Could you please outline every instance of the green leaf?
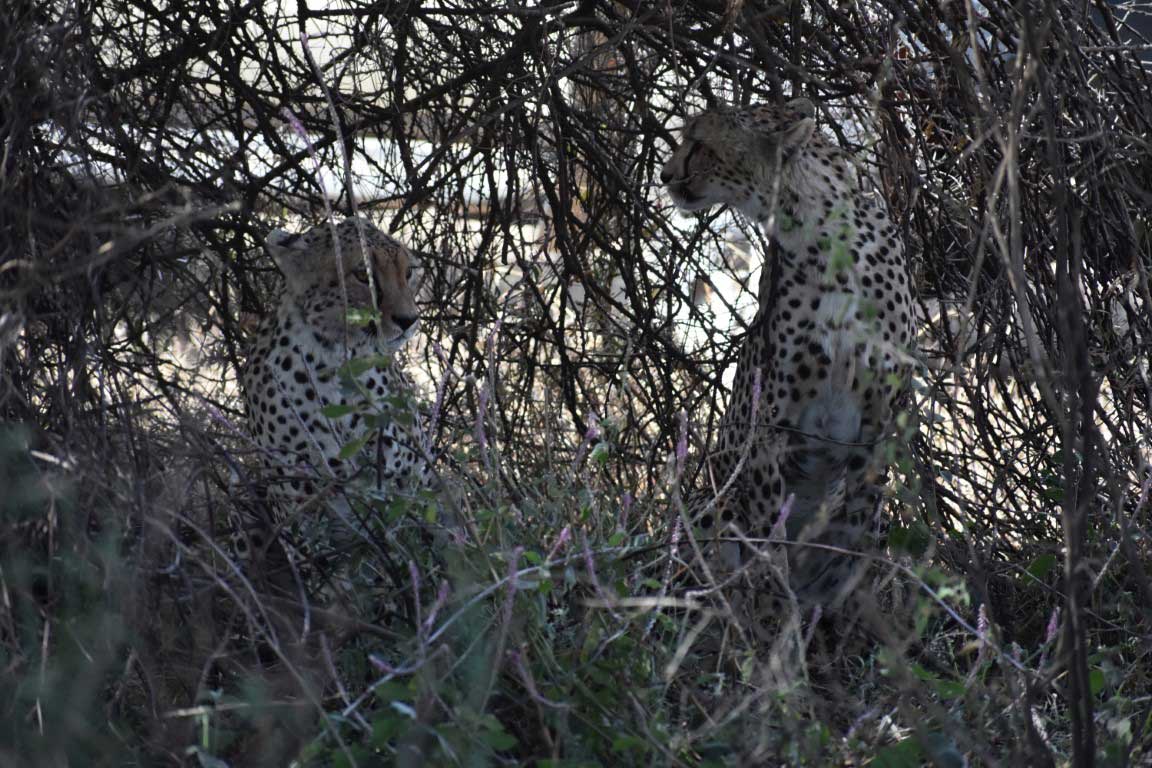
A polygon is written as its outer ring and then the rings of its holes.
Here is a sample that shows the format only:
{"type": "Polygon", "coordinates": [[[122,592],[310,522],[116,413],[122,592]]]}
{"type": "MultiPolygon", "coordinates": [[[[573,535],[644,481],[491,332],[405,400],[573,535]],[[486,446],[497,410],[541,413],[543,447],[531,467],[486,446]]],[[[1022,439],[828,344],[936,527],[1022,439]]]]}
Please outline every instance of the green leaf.
{"type": "Polygon", "coordinates": [[[1130,743],[1133,735],[1132,723],[1130,718],[1124,717],[1109,719],[1106,724],[1107,730],[1119,741],[1124,744],[1130,743]]]}
{"type": "Polygon", "coordinates": [[[828,263],[828,272],[833,277],[836,273],[848,271],[852,265],[852,259],[846,244],[838,242],[832,250],[828,263]]]}
{"type": "Polygon", "coordinates": [[[380,685],[373,693],[374,698],[378,701],[384,703],[388,703],[395,700],[401,700],[409,698],[411,694],[411,689],[409,685],[395,681],[389,681],[380,685]]]}
{"type": "Polygon", "coordinates": [[[1106,688],[1106,679],[1102,669],[1095,668],[1089,671],[1089,680],[1091,693],[1095,696],[1100,694],[1106,688]]]}
{"type": "Polygon", "coordinates": [[[387,368],[391,363],[391,359],[383,355],[366,355],[368,356],[356,357],[350,360],[338,369],[339,375],[355,378],[374,368],[387,368]]]}
{"type": "Polygon", "coordinates": [[[390,741],[402,733],[409,723],[405,719],[386,714],[379,717],[372,723],[371,744],[375,749],[384,749],[390,741]]]}
{"type": "Polygon", "coordinates": [[[356,326],[367,326],[374,322],[377,318],[381,316],[379,312],[370,308],[353,307],[348,309],[346,316],[348,324],[356,326]]]}
{"type": "Polygon", "coordinates": [[[920,665],[915,663],[910,663],[909,668],[913,673],[917,677],[921,680],[929,682],[935,682],[939,679],[935,675],[920,665]]]}
{"type": "Polygon", "coordinates": [[[914,738],[908,738],[879,750],[871,764],[875,768],[920,768],[923,758],[923,751],[918,741],[914,738]]]}
{"type": "Polygon", "coordinates": [[[328,418],[340,418],[349,414],[355,410],[353,406],[345,404],[330,404],[321,408],[321,414],[328,418]]]}
{"type": "Polygon", "coordinates": [[[512,748],[518,743],[516,738],[512,735],[502,730],[497,732],[490,732],[486,733],[485,738],[486,743],[495,750],[507,750],[512,748]]]}
{"type": "Polygon", "coordinates": [[[910,554],[916,557],[923,555],[931,543],[931,531],[921,523],[914,523],[909,526],[894,525],[889,532],[889,545],[893,550],[910,554]]]}
{"type": "Polygon", "coordinates": [[[483,737],[485,742],[495,750],[505,750],[510,749],[518,743],[517,739],[506,731],[503,724],[492,715],[488,714],[481,719],[481,725],[484,731],[483,737]]]}
{"type": "Polygon", "coordinates": [[[366,434],[358,438],[354,439],[343,446],[338,454],[338,459],[348,459],[359,453],[364,447],[372,434],[366,434]]]}
{"type": "Polygon", "coordinates": [[[370,757],[369,753],[362,746],[355,744],[350,744],[348,748],[348,753],[342,750],[334,752],[332,764],[334,768],[351,768],[357,765],[364,765],[370,757]]]}
{"type": "Polygon", "coordinates": [[[946,699],[952,699],[961,698],[965,693],[966,689],[965,685],[961,682],[949,680],[940,680],[935,683],[935,688],[940,697],[946,699]]]}
{"type": "Polygon", "coordinates": [[[408,500],[401,497],[396,497],[391,501],[386,503],[384,510],[387,521],[391,523],[399,520],[408,514],[411,505],[408,500]]]}
{"type": "Polygon", "coordinates": [[[1035,558],[1027,567],[1027,572],[1035,578],[1042,581],[1058,564],[1058,560],[1056,556],[1050,553],[1046,553],[1035,558]]]}
{"type": "Polygon", "coordinates": [[[400,394],[391,394],[383,398],[383,402],[392,409],[399,411],[404,411],[408,409],[410,398],[407,394],[402,393],[400,394]]]}
{"type": "Polygon", "coordinates": [[[806,739],[813,749],[821,749],[830,743],[832,736],[831,731],[827,725],[823,723],[813,723],[807,730],[806,739]]]}
{"type": "Polygon", "coordinates": [[[626,752],[633,751],[642,753],[647,751],[647,745],[643,739],[632,735],[625,734],[615,737],[612,742],[612,751],[617,752],[626,752]]]}

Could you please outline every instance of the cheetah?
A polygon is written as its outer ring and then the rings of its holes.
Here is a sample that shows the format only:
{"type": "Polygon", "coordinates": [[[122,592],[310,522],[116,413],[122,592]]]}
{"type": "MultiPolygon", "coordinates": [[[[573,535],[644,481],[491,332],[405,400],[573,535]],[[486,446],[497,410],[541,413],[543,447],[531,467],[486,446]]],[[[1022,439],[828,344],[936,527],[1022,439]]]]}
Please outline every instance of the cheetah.
{"type": "MultiPolygon", "coordinates": [[[[412,254],[405,246],[358,216],[335,225],[323,224],[300,235],[274,230],[264,244],[285,278],[277,310],[263,321],[241,374],[251,432],[270,477],[268,492],[276,530],[289,531],[303,544],[348,542],[355,533],[367,530],[365,514],[355,514],[343,491],[350,483],[359,485],[361,497],[385,504],[397,494],[410,494],[426,483],[428,444],[413,406],[413,385],[393,356],[417,331],[419,316],[411,284],[412,254]]],[[[242,521],[232,544],[242,559],[265,542],[266,521],[242,521]]]]}
{"type": "MultiPolygon", "coordinates": [[[[913,337],[912,297],[903,244],[884,202],[861,190],[850,156],[815,130],[814,104],[802,98],[779,105],[712,108],[688,119],[680,142],[661,170],[661,179],[675,206],[690,212],[727,204],[758,224],[771,242],[759,290],[759,307],[739,352],[734,388],[715,443],[702,467],[709,488],[697,495],[688,508],[703,536],[730,540],[710,547],[708,558],[722,573],[741,567],[754,574],[755,557],[726,532],[763,540],[783,530],[789,539],[787,584],[801,604],[838,609],[858,580],[865,558],[849,554],[870,548],[878,532],[884,458],[882,442],[892,430],[896,408],[910,381],[909,347],[913,337]]],[[[780,598],[779,580],[773,580],[751,600],[758,602],[780,598]]]]}

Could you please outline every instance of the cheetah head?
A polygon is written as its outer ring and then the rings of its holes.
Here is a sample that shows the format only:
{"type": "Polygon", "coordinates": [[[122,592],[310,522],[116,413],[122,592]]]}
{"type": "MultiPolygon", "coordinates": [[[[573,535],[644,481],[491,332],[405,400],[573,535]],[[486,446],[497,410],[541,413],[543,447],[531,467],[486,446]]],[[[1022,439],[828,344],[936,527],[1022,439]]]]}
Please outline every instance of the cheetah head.
{"type": "Polygon", "coordinates": [[[344,337],[349,310],[379,310],[379,321],[356,325],[348,332],[379,336],[379,342],[390,351],[398,349],[415,334],[419,315],[411,285],[412,255],[404,245],[382,232],[366,219],[348,218],[336,226],[335,235],[340,247],[335,249],[331,225],[323,224],[299,235],[275,229],[266,239],[265,246],[285,276],[286,286],[284,301],[293,303],[300,311],[306,324],[321,337],[335,343],[344,337]],[[336,260],[339,253],[345,285],[342,291],[336,260]],[[368,253],[362,253],[360,242],[361,230],[368,253]]]}
{"type": "Polygon", "coordinates": [[[767,202],[766,196],[776,189],[792,158],[812,140],[815,126],[813,104],[805,99],[795,99],[780,106],[758,105],[738,109],[724,107],[707,110],[688,119],[682,130],[682,141],[662,168],[661,179],[675,204],[683,210],[700,210],[726,203],[753,217],[762,215],[767,202]]]}

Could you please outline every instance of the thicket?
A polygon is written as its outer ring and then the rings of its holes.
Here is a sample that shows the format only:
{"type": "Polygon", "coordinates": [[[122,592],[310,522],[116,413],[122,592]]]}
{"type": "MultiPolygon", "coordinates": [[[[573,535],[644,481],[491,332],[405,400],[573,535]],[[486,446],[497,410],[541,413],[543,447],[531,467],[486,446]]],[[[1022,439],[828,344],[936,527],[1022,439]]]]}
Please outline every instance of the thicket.
{"type": "Polygon", "coordinates": [[[823,765],[1136,765],[1152,761],[1152,583],[1149,572],[1152,98],[1139,3],[1021,2],[563,2],[490,4],[451,1],[307,3],[8,0],[0,12],[0,762],[13,765],[252,764],[823,765]],[[723,211],[692,218],[672,211],[658,174],[684,116],[709,104],[775,101],[801,94],[820,104],[820,129],[855,151],[901,227],[920,308],[915,387],[892,458],[888,545],[852,621],[782,614],[779,643],[750,647],[717,602],[686,590],[694,554],[677,508],[727,398],[725,377],[743,340],[765,243],[748,224],[723,211]],[[236,374],[256,321],[273,305],[278,275],[260,245],[272,226],[303,228],[357,210],[420,252],[423,338],[406,356],[421,382],[437,455],[437,492],[381,506],[375,546],[326,556],[372,574],[339,601],[236,568],[224,543],[230,510],[258,508],[259,461],[246,433],[236,374]]]}

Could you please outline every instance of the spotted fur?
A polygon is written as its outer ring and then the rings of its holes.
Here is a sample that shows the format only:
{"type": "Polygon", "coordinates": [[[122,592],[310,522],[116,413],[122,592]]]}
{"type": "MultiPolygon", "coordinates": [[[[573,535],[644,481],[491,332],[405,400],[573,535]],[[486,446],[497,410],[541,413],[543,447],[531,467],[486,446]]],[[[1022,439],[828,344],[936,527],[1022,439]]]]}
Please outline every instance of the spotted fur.
{"type": "MultiPolygon", "coordinates": [[[[318,539],[343,541],[367,529],[369,520],[345,500],[344,490],[355,483],[363,495],[381,500],[419,488],[426,472],[427,442],[412,404],[412,385],[400,366],[390,359],[416,332],[419,316],[409,281],[412,257],[408,249],[366,220],[349,218],[334,227],[326,223],[301,234],[273,231],[264,244],[285,277],[278,307],[262,324],[241,373],[251,432],[266,467],[276,529],[293,531],[295,541],[314,545],[318,539]],[[359,312],[360,321],[349,322],[359,312]]],[[[244,534],[233,542],[241,556],[265,544],[263,521],[243,521],[244,534]]]]}
{"type": "MultiPolygon", "coordinates": [[[[733,525],[743,536],[767,539],[786,507],[785,530],[790,541],[788,585],[802,603],[839,606],[857,580],[863,558],[838,554],[835,550],[864,551],[874,546],[884,467],[881,441],[890,435],[896,406],[908,383],[907,352],[912,341],[913,313],[904,247],[883,201],[861,190],[850,157],[815,130],[813,104],[801,99],[781,105],[710,109],[687,120],[680,143],[662,169],[661,178],[677,207],[697,211],[726,203],[760,224],[772,242],[759,290],[759,309],[740,351],[733,393],[705,467],[707,489],[696,496],[696,523],[705,537],[724,536],[733,525]],[[716,499],[716,492],[735,474],[728,492],[716,499]]],[[[750,565],[750,550],[730,544],[713,548],[712,561],[721,570],[750,565]]],[[[762,572],[757,603],[779,589],[763,587],[762,572]]]]}

